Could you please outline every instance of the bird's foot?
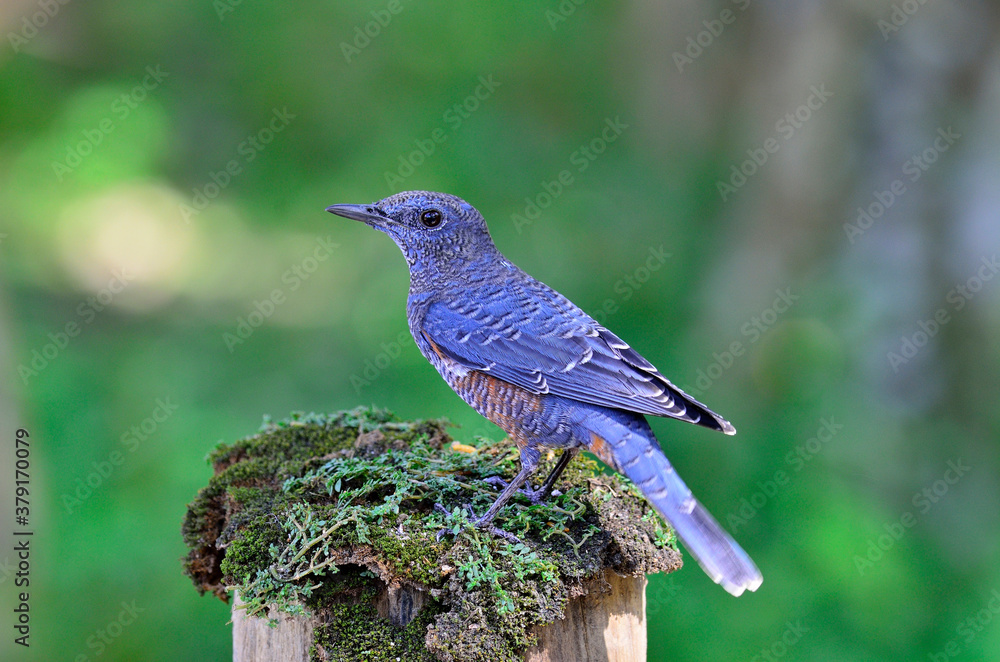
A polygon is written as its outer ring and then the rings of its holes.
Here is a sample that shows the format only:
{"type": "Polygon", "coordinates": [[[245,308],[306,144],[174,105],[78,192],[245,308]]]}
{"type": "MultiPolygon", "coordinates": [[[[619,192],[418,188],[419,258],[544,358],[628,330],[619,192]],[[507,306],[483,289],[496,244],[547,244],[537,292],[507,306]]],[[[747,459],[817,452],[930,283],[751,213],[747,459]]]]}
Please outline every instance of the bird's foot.
{"type": "Polygon", "coordinates": [[[509,542],[516,544],[524,544],[518,537],[511,533],[493,525],[491,520],[487,520],[486,516],[481,517],[477,517],[471,505],[466,503],[464,507],[472,521],[473,526],[488,532],[495,536],[501,537],[509,542]]]}
{"type": "MultiPolygon", "coordinates": [[[[546,495],[545,491],[541,488],[533,490],[526,486],[519,489],[518,493],[526,496],[532,505],[537,505],[543,502],[546,495]]],[[[492,476],[483,480],[483,482],[501,491],[507,487],[510,483],[499,476],[492,476]]],[[[548,493],[556,497],[562,493],[557,490],[552,490],[548,493]]]]}
{"type": "MultiPolygon", "coordinates": [[[[484,517],[477,517],[470,504],[464,504],[464,508],[468,514],[471,526],[481,529],[515,544],[522,544],[522,542],[518,537],[511,533],[495,526],[484,517]]],[[[436,535],[436,539],[439,543],[443,537],[449,533],[456,533],[453,528],[447,527],[439,530],[436,535]]],[[[434,509],[449,517],[452,513],[439,503],[435,503],[434,509]]]]}

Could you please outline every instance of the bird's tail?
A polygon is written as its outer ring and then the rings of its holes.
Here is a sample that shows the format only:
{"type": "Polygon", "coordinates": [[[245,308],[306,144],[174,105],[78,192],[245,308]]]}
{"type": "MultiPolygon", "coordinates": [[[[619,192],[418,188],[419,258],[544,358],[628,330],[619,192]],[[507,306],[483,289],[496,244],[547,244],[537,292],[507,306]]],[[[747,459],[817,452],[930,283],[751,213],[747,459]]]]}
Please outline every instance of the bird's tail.
{"type": "Polygon", "coordinates": [[[674,529],[685,547],[709,576],[734,596],[740,596],[746,590],[754,591],[762,584],[762,574],[748,555],[726,532],[700,502],[696,500],[663,453],[646,421],[640,417],[618,422],[615,415],[597,420],[591,415],[588,420],[591,439],[590,449],[605,463],[624,474],[636,484],[647,499],[674,529]]]}

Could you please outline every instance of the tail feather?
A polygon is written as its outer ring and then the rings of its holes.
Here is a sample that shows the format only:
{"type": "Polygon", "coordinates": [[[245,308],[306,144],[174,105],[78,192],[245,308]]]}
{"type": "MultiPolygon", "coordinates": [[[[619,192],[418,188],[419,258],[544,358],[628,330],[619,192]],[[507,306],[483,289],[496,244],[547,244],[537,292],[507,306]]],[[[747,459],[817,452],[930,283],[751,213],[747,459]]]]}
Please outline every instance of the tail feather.
{"type": "Polygon", "coordinates": [[[651,431],[643,419],[645,430],[637,429],[634,423],[625,435],[598,435],[592,432],[592,440],[601,439],[599,456],[606,463],[623,473],[637,485],[647,499],[673,528],[684,545],[706,573],[732,595],[739,596],[746,590],[754,591],[762,584],[762,574],[747,554],[696,499],[659,448],[651,431]]]}

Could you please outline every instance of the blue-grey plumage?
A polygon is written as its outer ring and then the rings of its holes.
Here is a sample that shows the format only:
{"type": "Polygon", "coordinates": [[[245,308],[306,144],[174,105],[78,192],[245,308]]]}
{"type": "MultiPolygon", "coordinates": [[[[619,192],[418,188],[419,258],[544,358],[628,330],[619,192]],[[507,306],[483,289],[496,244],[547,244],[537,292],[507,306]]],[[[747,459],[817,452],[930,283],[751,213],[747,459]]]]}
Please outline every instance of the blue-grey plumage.
{"type": "Polygon", "coordinates": [[[566,454],[535,494],[542,499],[578,448],[587,448],[608,465],[629,477],[674,530],[708,575],[734,595],[758,588],[763,578],[752,561],[693,496],[663,454],[644,416],[649,414],[679,419],[734,435],[734,426],[669,382],[650,362],[564,297],[514,266],[495,247],[482,216],[471,205],[453,195],[411,190],[369,205],[333,205],[327,211],[363,222],[389,235],[401,249],[411,270],[407,312],[410,330],[421,352],[463,400],[506,431],[520,449],[522,469],[477,524],[486,527],[537,467],[542,448],[564,448],[566,454]]]}
{"type": "Polygon", "coordinates": [[[697,501],[661,450],[644,416],[622,410],[580,405],[574,405],[574,437],[591,436],[590,449],[608,465],[627,476],[640,490],[666,521],[670,523],[691,554],[708,575],[733,595],[740,595],[745,589],[753,591],[762,583],[761,574],[746,552],[726,533],[701,503],[697,501]]]}

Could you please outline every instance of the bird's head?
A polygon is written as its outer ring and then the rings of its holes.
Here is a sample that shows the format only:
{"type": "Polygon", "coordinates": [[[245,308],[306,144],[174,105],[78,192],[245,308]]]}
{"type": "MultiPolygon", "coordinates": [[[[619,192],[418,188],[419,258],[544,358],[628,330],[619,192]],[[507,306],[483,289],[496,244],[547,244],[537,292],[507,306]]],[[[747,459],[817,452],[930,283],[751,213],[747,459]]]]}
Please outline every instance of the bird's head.
{"type": "Polygon", "coordinates": [[[446,268],[451,264],[459,265],[492,257],[497,252],[482,215],[468,203],[454,195],[423,191],[408,191],[396,194],[369,205],[339,204],[328,207],[327,211],[346,218],[360,221],[389,235],[402,250],[411,268],[446,268]]]}

